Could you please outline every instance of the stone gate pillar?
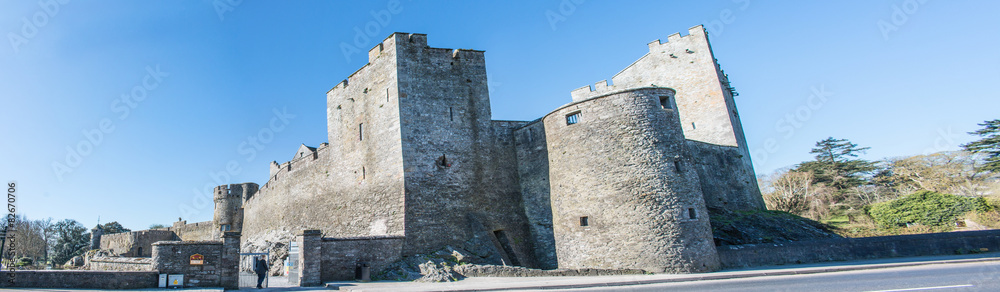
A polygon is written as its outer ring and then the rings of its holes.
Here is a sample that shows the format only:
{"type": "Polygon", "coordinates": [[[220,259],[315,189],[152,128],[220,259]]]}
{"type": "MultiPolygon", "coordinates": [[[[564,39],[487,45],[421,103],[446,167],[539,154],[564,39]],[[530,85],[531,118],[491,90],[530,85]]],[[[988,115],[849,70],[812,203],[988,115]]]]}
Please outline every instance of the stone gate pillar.
{"type": "Polygon", "coordinates": [[[239,232],[224,232],[222,236],[223,243],[220,264],[220,283],[223,288],[228,289],[239,289],[239,271],[240,257],[239,253],[241,233],[239,232]]]}
{"type": "Polygon", "coordinates": [[[299,248],[298,262],[299,276],[298,283],[300,287],[313,286],[317,286],[321,285],[321,277],[322,234],[320,230],[303,230],[301,234],[296,236],[299,248]]]}

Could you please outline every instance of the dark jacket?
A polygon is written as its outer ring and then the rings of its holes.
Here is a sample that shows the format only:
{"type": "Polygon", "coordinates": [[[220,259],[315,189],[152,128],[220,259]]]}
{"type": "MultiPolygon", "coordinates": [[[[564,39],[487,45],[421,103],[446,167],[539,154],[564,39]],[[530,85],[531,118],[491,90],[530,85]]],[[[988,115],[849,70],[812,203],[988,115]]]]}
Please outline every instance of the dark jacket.
{"type": "Polygon", "coordinates": [[[257,259],[253,269],[256,274],[264,274],[268,272],[269,267],[265,259],[257,259]]]}

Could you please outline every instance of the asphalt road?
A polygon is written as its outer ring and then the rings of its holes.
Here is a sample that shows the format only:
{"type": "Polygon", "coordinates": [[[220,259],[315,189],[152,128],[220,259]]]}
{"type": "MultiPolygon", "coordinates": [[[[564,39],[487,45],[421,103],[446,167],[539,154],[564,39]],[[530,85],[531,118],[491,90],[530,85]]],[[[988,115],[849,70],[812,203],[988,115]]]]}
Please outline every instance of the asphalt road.
{"type": "Polygon", "coordinates": [[[886,292],[891,291],[1000,291],[1000,262],[980,262],[978,263],[952,264],[942,264],[908,267],[814,274],[786,276],[778,276],[720,280],[599,288],[572,289],[568,291],[741,291],[882,291],[886,292]]]}

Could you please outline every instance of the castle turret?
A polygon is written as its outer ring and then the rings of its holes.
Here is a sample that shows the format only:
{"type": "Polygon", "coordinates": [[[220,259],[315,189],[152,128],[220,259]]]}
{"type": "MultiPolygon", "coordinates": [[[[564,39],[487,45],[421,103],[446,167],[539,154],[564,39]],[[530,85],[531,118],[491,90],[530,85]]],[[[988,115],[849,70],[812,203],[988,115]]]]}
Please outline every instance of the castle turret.
{"type": "Polygon", "coordinates": [[[214,198],[215,206],[213,222],[213,237],[220,237],[225,231],[241,231],[243,219],[243,201],[250,198],[258,189],[258,185],[254,183],[242,183],[240,184],[234,184],[217,186],[214,190],[214,198]]]}
{"type": "Polygon", "coordinates": [[[672,88],[677,94],[670,98],[678,115],[679,123],[692,155],[692,165],[699,174],[702,192],[709,208],[737,210],[760,210],[765,208],[756,179],[734,97],[738,95],[715,58],[706,31],[702,25],[691,27],[685,37],[678,33],[668,36],[666,43],[659,40],[648,43],[649,52],[614,76],[611,83],[600,82],[592,88],[588,86],[575,90],[572,94],[574,102],[616,90],[652,86],[672,88]]]}
{"type": "Polygon", "coordinates": [[[718,268],[719,264],[698,176],[688,155],[675,104],[671,97],[676,94],[671,88],[645,87],[610,92],[566,105],[543,118],[545,138],[547,145],[551,191],[552,223],[559,268],[639,268],[653,272],[683,273],[712,271],[718,268]]]}
{"type": "Polygon", "coordinates": [[[103,229],[98,223],[98,225],[94,227],[91,231],[91,249],[101,249],[100,244],[101,238],[103,234],[103,229]]]}

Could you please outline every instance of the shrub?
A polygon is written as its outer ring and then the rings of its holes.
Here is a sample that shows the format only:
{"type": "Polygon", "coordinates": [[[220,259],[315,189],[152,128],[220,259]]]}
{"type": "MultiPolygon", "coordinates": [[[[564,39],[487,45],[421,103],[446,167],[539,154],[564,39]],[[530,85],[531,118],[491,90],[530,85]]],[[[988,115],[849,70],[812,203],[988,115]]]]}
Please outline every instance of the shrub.
{"type": "Polygon", "coordinates": [[[887,227],[904,225],[910,223],[915,223],[930,226],[939,226],[950,225],[959,217],[970,211],[986,212],[991,209],[984,198],[971,198],[922,190],[895,200],[875,204],[868,206],[868,213],[879,225],[887,227]]]}

